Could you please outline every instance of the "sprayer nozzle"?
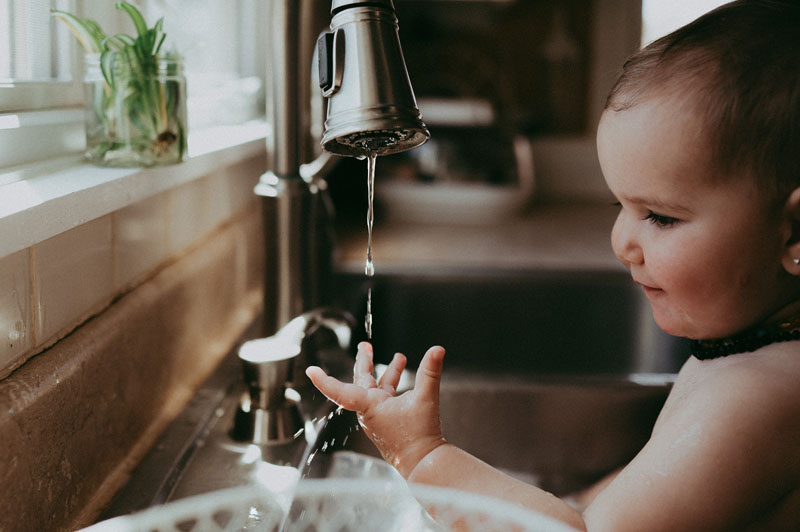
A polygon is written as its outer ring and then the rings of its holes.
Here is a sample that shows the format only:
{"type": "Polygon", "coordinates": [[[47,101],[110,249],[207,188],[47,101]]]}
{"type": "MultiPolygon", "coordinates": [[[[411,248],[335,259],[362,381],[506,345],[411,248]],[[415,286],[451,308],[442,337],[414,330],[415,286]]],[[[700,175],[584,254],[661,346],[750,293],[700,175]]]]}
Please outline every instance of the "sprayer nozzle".
{"type": "Polygon", "coordinates": [[[421,117],[408,76],[400,45],[397,20],[391,0],[362,1],[358,0],[334,0],[330,31],[319,40],[318,54],[321,71],[320,79],[324,84],[328,104],[322,144],[323,149],[334,154],[358,157],[364,157],[371,153],[386,155],[411,149],[425,142],[430,135],[421,117]]]}
{"type": "Polygon", "coordinates": [[[391,130],[385,129],[381,130],[364,131],[351,133],[330,139],[324,144],[324,149],[333,153],[350,156],[362,157],[372,153],[379,155],[386,155],[411,149],[423,143],[428,137],[427,131],[404,129],[391,130]]]}

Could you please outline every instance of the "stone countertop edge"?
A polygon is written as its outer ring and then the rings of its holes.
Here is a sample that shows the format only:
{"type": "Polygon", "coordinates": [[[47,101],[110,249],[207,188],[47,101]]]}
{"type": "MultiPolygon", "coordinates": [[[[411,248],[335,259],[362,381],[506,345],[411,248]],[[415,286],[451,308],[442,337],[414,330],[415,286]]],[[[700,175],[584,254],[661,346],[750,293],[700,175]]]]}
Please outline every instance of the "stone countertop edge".
{"type": "Polygon", "coordinates": [[[0,514],[0,529],[8,532],[28,530],[72,530],[91,524],[159,435],[190,399],[196,387],[212,372],[259,313],[262,306],[263,266],[260,213],[255,208],[210,235],[203,243],[171,263],[50,348],[36,356],[0,383],[0,514]]]}

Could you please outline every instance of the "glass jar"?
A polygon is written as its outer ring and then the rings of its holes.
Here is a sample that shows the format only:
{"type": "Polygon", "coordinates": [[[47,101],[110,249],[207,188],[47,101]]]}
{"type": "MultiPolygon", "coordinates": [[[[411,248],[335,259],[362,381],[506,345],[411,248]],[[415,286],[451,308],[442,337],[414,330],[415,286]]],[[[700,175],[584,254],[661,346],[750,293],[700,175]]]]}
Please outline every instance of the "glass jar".
{"type": "Polygon", "coordinates": [[[179,57],[156,57],[148,64],[129,65],[122,54],[118,54],[107,79],[102,70],[100,54],[85,54],[85,86],[86,156],[93,164],[118,167],[139,167],[172,164],[185,160],[187,151],[186,108],[186,84],[182,61],[179,57]]]}

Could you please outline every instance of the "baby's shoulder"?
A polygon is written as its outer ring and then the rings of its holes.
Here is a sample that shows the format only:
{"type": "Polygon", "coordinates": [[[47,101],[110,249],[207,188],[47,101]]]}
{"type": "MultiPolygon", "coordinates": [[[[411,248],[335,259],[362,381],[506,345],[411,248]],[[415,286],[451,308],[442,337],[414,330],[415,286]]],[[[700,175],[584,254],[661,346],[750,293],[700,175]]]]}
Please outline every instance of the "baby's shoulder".
{"type": "Polygon", "coordinates": [[[720,393],[726,392],[756,399],[760,397],[771,397],[775,400],[785,399],[791,401],[800,399],[800,388],[796,385],[800,377],[800,342],[788,342],[769,345],[750,353],[745,353],[711,361],[706,370],[711,390],[720,393]]]}
{"type": "Polygon", "coordinates": [[[677,400],[675,407],[694,409],[697,414],[705,413],[710,416],[726,418],[730,416],[739,420],[737,425],[741,426],[749,421],[762,426],[771,421],[775,423],[791,422],[800,428],[800,386],[796,386],[800,379],[800,341],[770,345],[753,352],[734,355],[729,357],[703,361],[690,359],[681,371],[675,383],[674,390],[677,400]]]}
{"type": "Polygon", "coordinates": [[[796,384],[800,375],[800,341],[791,346],[763,348],[756,352],[703,361],[691,358],[680,372],[649,441],[629,466],[624,469],[614,491],[608,492],[622,500],[626,497],[646,497],[651,494],[650,483],[658,482],[658,496],[651,501],[655,507],[667,500],[677,501],[675,507],[686,507],[699,500],[705,501],[700,519],[713,519],[717,516],[729,516],[730,524],[758,515],[770,519],[780,519],[785,506],[790,516],[796,515],[800,505],[791,494],[800,493],[800,450],[796,443],[800,438],[800,390],[796,384]]]}

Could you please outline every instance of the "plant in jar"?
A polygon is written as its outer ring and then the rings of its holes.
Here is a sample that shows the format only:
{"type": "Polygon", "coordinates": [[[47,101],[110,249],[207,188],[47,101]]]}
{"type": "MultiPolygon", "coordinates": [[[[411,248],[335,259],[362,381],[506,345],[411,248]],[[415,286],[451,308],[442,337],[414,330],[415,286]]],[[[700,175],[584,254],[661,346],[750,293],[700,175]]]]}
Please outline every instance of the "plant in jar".
{"type": "Polygon", "coordinates": [[[114,7],[128,14],[138,34],[134,37],[123,33],[107,35],[94,20],[58,10],[52,10],[52,16],[62,21],[76,37],[86,52],[86,121],[87,157],[94,163],[107,166],[146,166],[175,163],[184,160],[186,155],[186,127],[185,80],[183,76],[181,59],[176,52],[161,52],[166,35],[163,31],[163,17],[149,29],[139,9],[129,2],[117,2],[114,7]]]}

